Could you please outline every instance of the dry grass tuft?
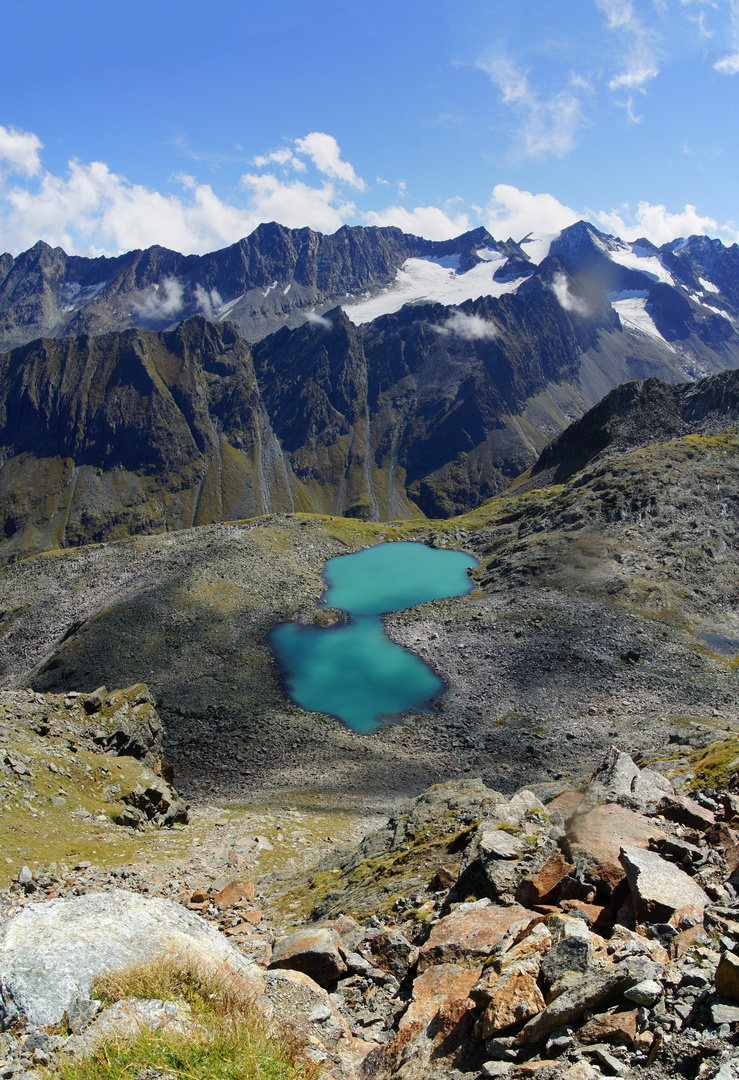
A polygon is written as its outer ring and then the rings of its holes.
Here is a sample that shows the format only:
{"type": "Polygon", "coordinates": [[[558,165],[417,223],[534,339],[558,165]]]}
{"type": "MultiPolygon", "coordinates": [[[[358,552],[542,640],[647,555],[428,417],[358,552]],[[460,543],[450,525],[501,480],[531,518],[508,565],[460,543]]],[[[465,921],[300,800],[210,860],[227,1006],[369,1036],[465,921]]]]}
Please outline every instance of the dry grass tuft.
{"type": "Polygon", "coordinates": [[[233,972],[207,967],[185,956],[164,956],[106,974],[95,982],[92,995],[108,1004],[129,998],[159,999],[188,1005],[193,1019],[184,1029],[141,1030],[134,1036],[108,1037],[87,1055],[59,1059],[47,1074],[55,1080],[318,1080],[319,1067],[301,1060],[299,1048],[287,1037],[268,1032],[264,1019],[255,1008],[251,988],[233,972]]]}

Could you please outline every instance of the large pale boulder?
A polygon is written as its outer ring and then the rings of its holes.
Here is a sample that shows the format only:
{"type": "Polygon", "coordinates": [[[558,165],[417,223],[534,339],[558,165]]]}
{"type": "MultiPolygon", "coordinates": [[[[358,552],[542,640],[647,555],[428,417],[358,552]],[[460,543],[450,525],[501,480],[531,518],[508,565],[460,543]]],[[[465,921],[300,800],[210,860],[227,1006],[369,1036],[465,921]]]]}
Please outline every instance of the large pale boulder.
{"type": "Polygon", "coordinates": [[[707,895],[695,880],[673,863],[668,862],[655,852],[631,847],[624,847],[621,852],[621,861],[627,874],[636,916],[639,921],[666,922],[677,913],[682,912],[691,917],[694,924],[702,921],[703,912],[708,901],[707,895]]]}
{"type": "Polygon", "coordinates": [[[56,899],[40,904],[32,903],[7,924],[0,938],[0,1027],[10,1024],[19,1014],[38,1026],[59,1022],[77,998],[88,998],[93,980],[102,973],[153,958],[157,955],[183,954],[211,967],[218,967],[244,981],[257,997],[265,988],[259,969],[201,917],[168,900],[147,898],[122,890],[104,893],[93,893],[70,899],[56,899]]]}
{"type": "Polygon", "coordinates": [[[646,848],[651,838],[664,840],[665,834],[653,822],[639,813],[613,803],[599,806],[586,814],[577,816],[570,822],[567,832],[567,854],[572,862],[577,864],[584,860],[586,879],[594,884],[600,893],[610,894],[626,874],[619,858],[622,846],[646,848]]]}

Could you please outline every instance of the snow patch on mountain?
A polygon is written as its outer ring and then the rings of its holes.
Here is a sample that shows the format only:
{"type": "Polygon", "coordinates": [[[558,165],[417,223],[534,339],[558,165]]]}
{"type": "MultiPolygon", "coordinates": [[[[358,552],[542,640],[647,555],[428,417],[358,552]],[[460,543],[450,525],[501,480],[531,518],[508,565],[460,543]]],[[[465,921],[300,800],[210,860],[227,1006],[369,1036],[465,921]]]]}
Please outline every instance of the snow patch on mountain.
{"type": "Polygon", "coordinates": [[[719,293],[720,291],[716,285],[710,281],[704,278],[700,277],[699,281],[704,291],[715,293],[719,293]]]}
{"type": "Polygon", "coordinates": [[[636,244],[620,244],[614,244],[608,253],[610,258],[615,262],[626,267],[640,272],[656,281],[663,282],[674,286],[676,283],[671,273],[664,265],[661,256],[655,255],[654,251],[642,247],[636,244]]]}
{"type": "Polygon", "coordinates": [[[497,297],[516,290],[523,277],[504,282],[495,281],[493,274],[506,262],[506,257],[497,252],[488,251],[489,257],[463,273],[458,272],[459,256],[455,255],[439,259],[412,258],[407,260],[399,270],[393,283],[374,296],[342,306],[351,321],[357,326],[382,316],[398,312],[406,303],[435,302],[451,306],[483,296],[497,297]]]}
{"type": "Polygon", "coordinates": [[[620,318],[624,328],[635,330],[658,339],[663,344],[671,348],[660,333],[646,309],[646,302],[644,298],[634,296],[626,299],[612,301],[613,305],[620,318]]]}
{"type": "Polygon", "coordinates": [[[530,233],[519,242],[519,246],[523,249],[533,263],[538,265],[548,256],[552,242],[559,237],[560,233],[534,233],[530,233]]]}

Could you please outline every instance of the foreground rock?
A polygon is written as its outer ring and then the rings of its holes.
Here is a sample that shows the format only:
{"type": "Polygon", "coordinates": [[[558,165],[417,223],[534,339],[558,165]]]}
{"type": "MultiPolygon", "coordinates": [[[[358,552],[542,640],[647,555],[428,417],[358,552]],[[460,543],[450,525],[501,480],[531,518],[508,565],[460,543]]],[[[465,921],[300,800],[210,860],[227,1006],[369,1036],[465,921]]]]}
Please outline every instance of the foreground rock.
{"type": "MultiPolygon", "coordinates": [[[[279,1027],[287,1027],[306,1060],[321,1065],[334,1080],[459,1080],[460,1075],[546,1080],[596,1080],[605,1075],[666,1080],[689,1071],[703,1080],[732,1075],[733,1038],[739,1034],[739,898],[733,884],[739,847],[733,798],[711,789],[694,792],[692,801],[712,816],[710,827],[702,831],[659,813],[666,788],[621,751],[613,751],[584,788],[545,802],[525,789],[508,798],[475,781],[439,785],[410,802],[384,827],[351,849],[338,850],[323,870],[290,883],[274,900],[285,901],[291,933],[274,928],[255,980],[257,1005],[279,1027]],[[607,811],[626,811],[630,837],[640,835],[642,843],[618,846],[618,880],[612,858],[596,857],[595,844],[582,828],[582,820],[609,820],[607,811]],[[313,923],[297,931],[293,912],[303,903],[304,889],[313,898],[313,923]],[[357,902],[375,909],[362,920],[345,914],[357,902]],[[590,843],[594,858],[569,855],[574,843],[590,843]],[[637,790],[661,794],[637,801],[637,790]]],[[[245,951],[251,939],[238,928],[255,897],[249,881],[214,882],[212,890],[182,893],[182,905],[208,913],[245,951]]],[[[619,838],[602,833],[597,843],[608,840],[611,852],[619,838]]],[[[85,1011],[84,986],[73,1009],[85,1011]]],[[[35,918],[45,905],[28,905],[35,918]]]]}
{"type": "Polygon", "coordinates": [[[79,999],[89,999],[93,979],[105,972],[154,958],[158,954],[185,954],[211,967],[227,969],[249,984],[255,995],[264,991],[264,981],[257,968],[202,918],[167,900],[145,899],[123,890],[28,905],[6,928],[0,940],[0,1026],[5,1027],[23,1018],[35,1026],[59,1023],[79,999]]]}

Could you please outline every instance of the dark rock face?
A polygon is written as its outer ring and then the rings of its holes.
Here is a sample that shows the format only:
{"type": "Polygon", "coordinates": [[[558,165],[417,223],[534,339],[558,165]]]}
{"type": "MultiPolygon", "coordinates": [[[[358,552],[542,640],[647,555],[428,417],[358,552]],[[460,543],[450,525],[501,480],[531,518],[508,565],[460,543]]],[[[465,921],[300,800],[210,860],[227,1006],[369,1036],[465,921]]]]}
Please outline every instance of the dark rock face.
{"type": "MultiPolygon", "coordinates": [[[[0,357],[0,558],[13,559],[41,550],[235,519],[272,511],[303,511],[345,515],[364,521],[453,516],[480,505],[532,464],[551,437],[624,378],[657,376],[669,383],[739,363],[739,341],[730,318],[737,313],[728,283],[736,269],[736,252],[700,238],[659,250],[645,243],[637,251],[581,222],[562,232],[538,267],[513,240],[500,244],[481,229],[438,244],[391,229],[340,229],[333,237],[266,224],[231,248],[198,258],[154,248],[110,259],[82,260],[40,243],[16,259],[2,257],[0,341],[27,343],[0,357]],[[513,291],[450,305],[420,301],[357,326],[337,303],[388,288],[408,258],[443,260],[452,277],[472,271],[491,256],[500,260],[494,279],[512,282],[513,291]],[[636,332],[616,297],[637,295],[654,333],[636,332]],[[669,263],[674,284],[663,281],[669,263]],[[52,337],[29,342],[41,330],[52,337]]],[[[651,423],[655,438],[685,429],[673,391],[648,381],[645,391],[624,388],[570,436],[569,471],[614,440],[607,414],[618,414],[617,429],[651,423]]],[[[553,446],[537,466],[537,477],[567,444],[553,446]]]]}
{"type": "Polygon", "coordinates": [[[739,378],[735,371],[726,371],[696,383],[668,385],[656,379],[625,384],[611,391],[602,402],[577,421],[545,448],[531,472],[539,485],[545,476],[560,484],[605,451],[618,452],[692,434],[716,434],[739,424],[739,378]]]}
{"type": "Polygon", "coordinates": [[[229,317],[248,341],[255,341],[285,324],[298,325],[304,320],[303,309],[328,308],[348,295],[387,285],[407,258],[461,253],[460,266],[465,269],[480,261],[475,249],[483,245],[503,252],[508,245],[499,245],[481,228],[453,241],[436,243],[406,234],[396,228],[342,228],[329,237],[306,228],[292,230],[274,223],[260,225],[253,233],[230,247],[201,256],[185,256],[158,246],[130,252],[116,258],[70,257],[41,241],[15,259],[6,253],[0,259],[0,345],[7,349],[42,336],[73,336],[118,331],[134,327],[162,330],[197,313],[219,321],[223,305],[230,304],[229,317]]]}

